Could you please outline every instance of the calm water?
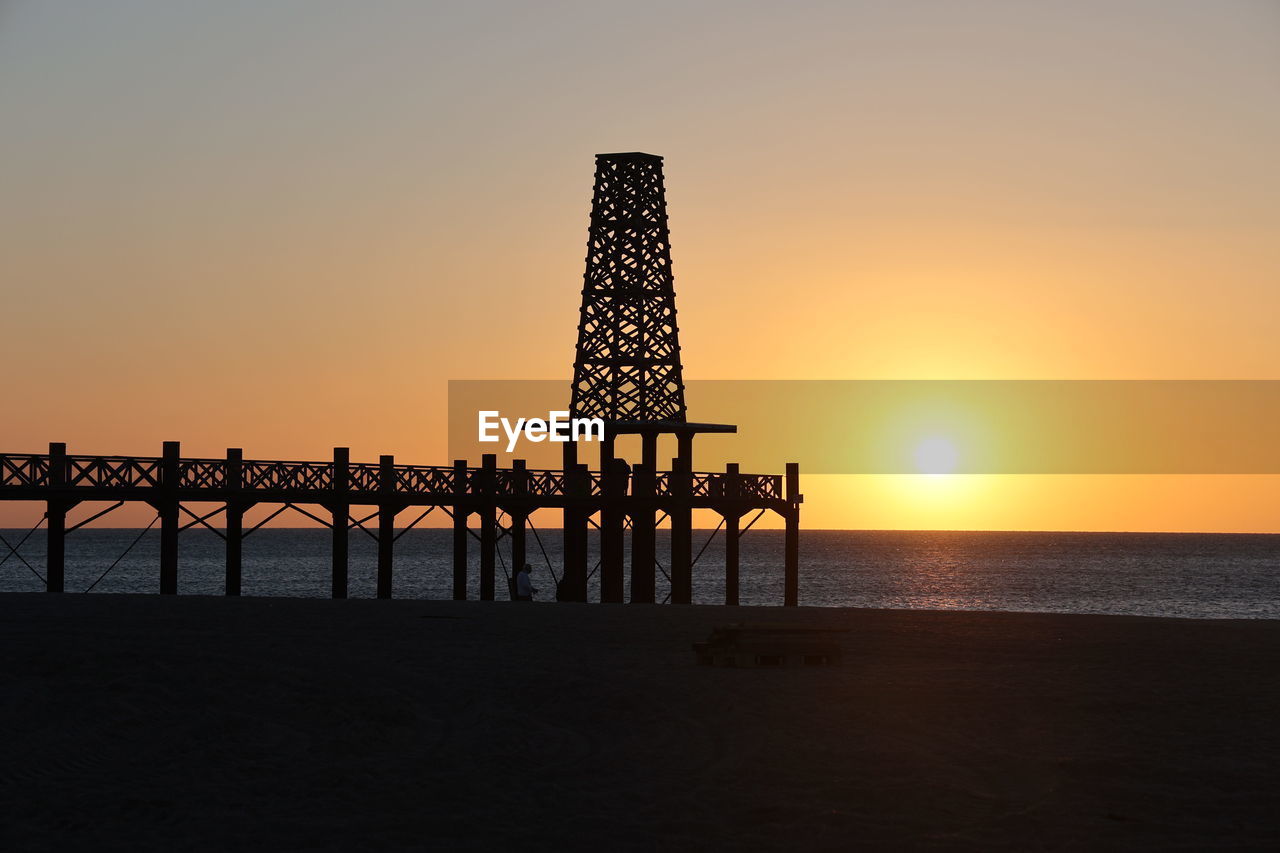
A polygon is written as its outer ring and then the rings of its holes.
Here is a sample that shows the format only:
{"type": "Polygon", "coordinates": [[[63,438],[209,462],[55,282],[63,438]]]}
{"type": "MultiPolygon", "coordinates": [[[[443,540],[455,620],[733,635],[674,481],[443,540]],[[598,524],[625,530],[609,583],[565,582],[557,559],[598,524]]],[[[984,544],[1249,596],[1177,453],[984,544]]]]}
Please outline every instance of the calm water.
{"type": "MultiPolygon", "coordinates": [[[[1129,614],[1210,618],[1280,618],[1280,535],[926,532],[804,531],[802,536],[800,600],[807,605],[1129,614]]],[[[326,530],[262,529],[244,541],[243,592],[249,596],[328,596],[329,534],[326,530]]],[[[410,530],[396,544],[394,596],[406,598],[447,598],[451,596],[451,530],[410,530]]],[[[782,599],[782,532],[751,530],[743,540],[741,595],[743,604],[779,604],[782,599]]],[[[124,552],[140,531],[83,529],[68,537],[66,590],[82,593],[124,552]]],[[[222,594],[224,542],[210,531],[192,530],[180,534],[179,592],[185,594],[222,594]]],[[[157,592],[159,533],[152,529],[94,589],[94,593],[157,592]]],[[[723,603],[723,539],[717,535],[695,566],[694,600],[699,603],[723,603]]],[[[375,588],[375,543],[357,529],[351,535],[350,595],[371,598],[375,588]]],[[[0,591],[38,591],[43,584],[12,555],[0,568],[0,591]]],[[[554,586],[536,538],[528,537],[535,584],[546,598],[554,586]]],[[[41,574],[44,568],[44,533],[38,530],[21,549],[22,556],[41,574]]],[[[543,531],[541,538],[552,564],[559,570],[559,531],[543,531]]],[[[470,590],[478,589],[478,559],[472,542],[470,590]]],[[[667,538],[659,531],[659,560],[666,564],[667,538]]],[[[27,531],[8,530],[2,533],[14,545],[27,531]]],[[[710,531],[695,532],[695,554],[710,531]]],[[[598,577],[592,577],[592,597],[598,599],[598,577]]],[[[659,596],[666,593],[666,581],[659,575],[659,596]]],[[[499,593],[505,591],[499,566],[499,593]]]]}

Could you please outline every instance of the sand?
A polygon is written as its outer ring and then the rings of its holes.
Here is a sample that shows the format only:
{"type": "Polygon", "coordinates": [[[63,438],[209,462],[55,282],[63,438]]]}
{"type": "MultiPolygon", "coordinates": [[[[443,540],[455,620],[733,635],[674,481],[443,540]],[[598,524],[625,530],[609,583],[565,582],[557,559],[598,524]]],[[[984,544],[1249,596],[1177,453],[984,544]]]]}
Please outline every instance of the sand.
{"type": "Polygon", "coordinates": [[[1280,622],[952,612],[322,600],[0,595],[0,769],[1,847],[6,850],[751,849],[1280,849],[1280,622]],[[844,627],[842,665],[786,671],[696,667],[690,645],[716,625],[745,619],[844,627]]]}

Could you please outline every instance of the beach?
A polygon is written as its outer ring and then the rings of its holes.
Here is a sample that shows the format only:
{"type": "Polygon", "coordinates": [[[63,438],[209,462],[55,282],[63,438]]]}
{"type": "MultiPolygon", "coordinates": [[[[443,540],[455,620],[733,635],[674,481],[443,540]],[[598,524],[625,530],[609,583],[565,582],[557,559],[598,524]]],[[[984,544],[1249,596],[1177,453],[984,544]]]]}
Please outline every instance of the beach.
{"type": "Polygon", "coordinates": [[[1280,621],[832,608],[752,608],[92,595],[0,595],[0,744],[1,844],[11,850],[348,849],[762,849],[1275,849],[1280,843],[1277,797],[1280,760],[1280,621]],[[844,656],[838,665],[780,669],[698,667],[692,647],[716,626],[737,622],[834,628],[844,656]]]}

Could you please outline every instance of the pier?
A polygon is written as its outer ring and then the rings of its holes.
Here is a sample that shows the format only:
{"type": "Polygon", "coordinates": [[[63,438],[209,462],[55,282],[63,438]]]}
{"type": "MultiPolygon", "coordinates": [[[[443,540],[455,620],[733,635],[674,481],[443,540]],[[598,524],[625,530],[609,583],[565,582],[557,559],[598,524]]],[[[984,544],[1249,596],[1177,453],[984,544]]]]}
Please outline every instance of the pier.
{"type": "MultiPolygon", "coordinates": [[[[201,525],[226,540],[225,594],[240,595],[243,538],[288,510],[332,530],[332,596],[347,598],[349,534],[358,529],[377,541],[377,597],[391,598],[395,541],[438,509],[451,517],[453,529],[453,599],[468,600],[469,542],[479,541],[479,599],[494,600],[501,541],[514,571],[526,563],[528,517],[542,508],[561,511],[564,561],[556,593],[560,601],[587,601],[589,576],[599,571],[601,602],[657,603],[659,572],[670,583],[666,601],[691,604],[694,562],[692,512],[698,508],[718,513],[725,538],[725,604],[738,605],[740,538],[768,511],[782,516],[785,528],[783,605],[798,605],[800,491],[798,465],[787,464],[784,475],[742,473],[734,463],[721,472],[696,472],[692,444],[699,433],[736,433],[736,426],[688,421],[678,337],[662,157],[638,152],[597,155],[570,407],[574,417],[600,418],[606,430],[595,469],[579,460],[577,442],[565,442],[561,469],[530,470],[520,459],[498,468],[496,455],[485,454],[478,467],[458,459],[450,466],[403,465],[387,454],[376,463],[351,461],[348,448],[338,447],[326,462],[244,460],[242,449],[228,449],[225,458],[183,458],[179,442],[165,442],[159,457],[70,455],[64,443],[51,443],[47,454],[0,453],[0,500],[44,502],[47,543],[46,589],[63,593],[66,535],[132,501],[153,507],[160,530],[159,592],[174,595],[179,587],[179,532],[201,525]],[[620,436],[639,436],[641,457],[631,466],[614,454],[620,436]],[[111,504],[68,527],[68,512],[86,501],[111,504]],[[655,530],[665,522],[671,526],[670,549],[665,565],[657,553],[655,530]],[[660,436],[673,437],[678,451],[665,470],[656,455],[660,436]],[[266,518],[246,530],[245,512],[261,503],[277,506],[266,518]],[[599,530],[600,560],[588,568],[590,528],[599,530]],[[200,516],[186,504],[219,503],[220,508],[200,516]],[[412,522],[397,528],[400,513],[419,510],[412,522]],[[626,546],[630,534],[629,596],[626,546]],[[222,515],[221,529],[209,522],[222,515]]],[[[25,559],[6,539],[0,560],[25,559]]]]}
{"type": "MultiPolygon", "coordinates": [[[[677,457],[669,471],[638,463],[628,476],[616,460],[602,471],[576,463],[559,470],[529,470],[519,461],[500,469],[491,454],[477,468],[460,459],[451,466],[404,465],[385,455],[376,463],[352,462],[347,448],[335,448],[332,459],[322,462],[247,460],[239,449],[230,449],[224,458],[183,458],[179,442],[166,442],[158,457],[73,455],[57,442],[44,454],[0,453],[0,500],[44,502],[47,542],[46,589],[63,593],[67,535],[129,502],[146,503],[156,511],[161,539],[158,591],[175,595],[179,576],[179,533],[198,525],[213,531],[226,542],[225,593],[240,595],[243,537],[290,509],[332,530],[332,596],[347,597],[348,535],[359,530],[377,540],[377,596],[391,597],[395,541],[437,509],[450,516],[453,524],[453,599],[468,599],[467,565],[470,542],[478,540],[480,566],[479,599],[494,600],[500,540],[513,568],[525,563],[527,518],[536,510],[547,508],[563,511],[564,562],[559,598],[586,602],[589,571],[600,571],[601,602],[624,601],[624,533],[631,531],[631,602],[655,602],[658,572],[666,568],[654,550],[654,531],[664,516],[671,522],[670,601],[690,603],[693,560],[691,510],[708,509],[720,514],[726,542],[726,603],[737,604],[740,520],[751,513],[776,512],[786,520],[785,605],[797,604],[799,484],[797,466],[789,466],[785,476],[739,473],[734,465],[715,473],[691,471],[677,457]],[[69,513],[82,503],[107,502],[107,507],[68,527],[69,513]],[[599,529],[601,558],[598,567],[589,567],[586,543],[592,527],[599,529]],[[271,514],[253,527],[244,528],[245,511],[261,503],[275,506],[271,514]],[[199,515],[185,504],[221,503],[215,511],[199,515]],[[417,514],[408,524],[397,527],[398,516],[417,508],[417,514]]],[[[4,556],[19,554],[10,542],[4,556]]]]}

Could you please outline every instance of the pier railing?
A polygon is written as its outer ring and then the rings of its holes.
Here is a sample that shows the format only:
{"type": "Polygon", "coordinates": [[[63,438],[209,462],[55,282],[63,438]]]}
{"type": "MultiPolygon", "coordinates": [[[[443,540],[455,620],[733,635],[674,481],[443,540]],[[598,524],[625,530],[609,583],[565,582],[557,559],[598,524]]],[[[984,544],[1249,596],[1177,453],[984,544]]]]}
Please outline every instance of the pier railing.
{"type": "MultiPolygon", "coordinates": [[[[335,462],[244,460],[239,463],[239,483],[231,482],[229,459],[183,458],[176,460],[177,482],[166,480],[166,459],[159,457],[65,455],[60,462],[49,454],[0,454],[0,491],[57,489],[102,491],[174,488],[185,491],[227,491],[331,495],[335,488],[335,462]]],[[[563,498],[575,495],[564,471],[515,468],[495,469],[486,488],[484,467],[392,465],[390,486],[384,482],[386,467],[378,463],[348,463],[345,491],[355,493],[391,493],[399,496],[448,498],[481,493],[498,497],[563,498]]],[[[715,472],[691,472],[690,497],[697,499],[744,498],[760,501],[783,500],[783,478],[779,475],[715,472]]],[[[672,472],[657,472],[653,479],[655,496],[675,495],[680,476],[672,472]]],[[[587,496],[602,496],[604,485],[601,471],[587,471],[587,496]]]]}
{"type": "MultiPolygon", "coordinates": [[[[237,596],[241,590],[242,539],[289,508],[332,529],[332,586],[334,598],[347,597],[349,531],[358,527],[378,541],[377,595],[391,597],[394,541],[436,509],[442,509],[453,521],[453,588],[455,599],[468,598],[468,538],[480,540],[480,599],[495,599],[499,534],[510,545],[510,566],[524,566],[527,554],[525,531],[535,511],[551,508],[562,515],[563,562],[556,596],[569,601],[586,601],[590,574],[587,540],[591,525],[599,529],[600,596],[604,602],[624,601],[624,536],[630,532],[630,601],[647,604],[656,601],[656,529],[661,514],[670,527],[670,553],[663,571],[671,583],[670,600],[678,604],[692,601],[692,510],[709,509],[721,515],[725,539],[726,603],[738,603],[738,540],[768,510],[784,517],[784,604],[798,602],[798,521],[801,501],[798,467],[789,463],[785,476],[741,473],[733,463],[723,472],[690,472],[686,454],[674,459],[671,471],[655,471],[652,461],[630,468],[609,454],[605,472],[591,470],[568,453],[562,470],[527,469],[520,459],[500,469],[493,454],[485,455],[479,468],[457,459],[452,466],[397,465],[389,454],[372,463],[350,462],[348,448],[335,448],[332,461],[245,460],[239,449],[229,449],[225,458],[182,458],[179,442],[166,442],[160,457],[110,456],[67,454],[65,444],[53,442],[47,454],[0,453],[0,501],[43,501],[46,532],[46,589],[57,593],[65,588],[65,536],[129,502],[148,504],[155,511],[160,533],[160,592],[178,592],[178,534],[200,524],[226,540],[226,592],[237,596]],[[70,525],[67,514],[82,502],[113,502],[112,506],[70,525]],[[259,503],[283,505],[259,522],[246,529],[245,513],[259,503]],[[421,511],[416,520],[397,529],[397,515],[411,507],[421,511]],[[354,505],[377,506],[374,513],[361,519],[350,513],[354,505]],[[216,510],[195,512],[186,503],[221,503],[216,510]],[[222,514],[224,525],[216,529],[208,520],[222,514]],[[320,514],[298,507],[300,503],[324,508],[320,514]],[[479,517],[478,535],[468,526],[471,517],[479,517]],[[750,513],[758,513],[742,528],[739,521],[750,513]],[[376,516],[376,532],[364,526],[376,516]]],[[[7,555],[17,555],[26,537],[13,546],[1,537],[7,555]]]]}

